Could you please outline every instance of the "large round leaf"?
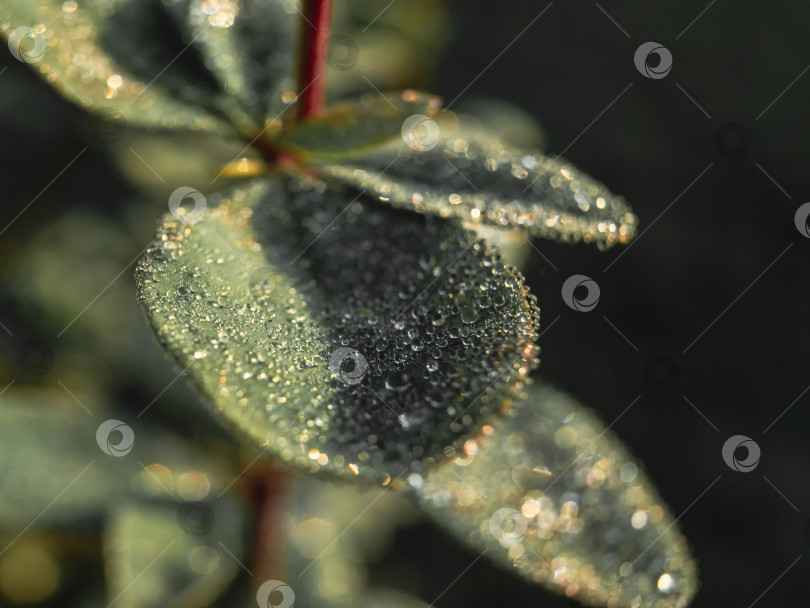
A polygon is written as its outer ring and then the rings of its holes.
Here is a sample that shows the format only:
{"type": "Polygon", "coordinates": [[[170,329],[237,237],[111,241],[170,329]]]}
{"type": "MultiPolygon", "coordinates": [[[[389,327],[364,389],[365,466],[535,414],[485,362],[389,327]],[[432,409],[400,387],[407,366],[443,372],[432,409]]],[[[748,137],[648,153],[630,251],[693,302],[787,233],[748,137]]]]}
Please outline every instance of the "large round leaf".
{"type": "Polygon", "coordinates": [[[165,216],[157,239],[137,270],[140,299],[157,335],[219,413],[241,433],[288,463],[352,475],[375,476],[384,483],[447,455],[506,403],[529,371],[534,354],[537,313],[519,275],[470,232],[450,222],[387,209],[358,195],[353,201],[338,186],[326,191],[321,182],[275,183],[266,178],[234,191],[195,224],[165,216]]]}

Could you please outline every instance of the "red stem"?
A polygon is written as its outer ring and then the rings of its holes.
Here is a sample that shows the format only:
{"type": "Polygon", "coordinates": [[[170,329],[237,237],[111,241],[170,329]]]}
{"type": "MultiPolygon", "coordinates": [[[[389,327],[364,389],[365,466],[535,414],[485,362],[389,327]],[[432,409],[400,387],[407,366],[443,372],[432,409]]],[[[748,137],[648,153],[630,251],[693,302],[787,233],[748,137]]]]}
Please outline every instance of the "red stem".
{"type": "Polygon", "coordinates": [[[283,578],[282,566],[285,534],[284,523],[289,487],[292,482],[292,474],[288,471],[280,468],[273,463],[268,463],[253,481],[254,499],[257,512],[257,521],[255,533],[253,564],[254,586],[257,587],[268,580],[283,578]]]}
{"type": "Polygon", "coordinates": [[[330,30],[332,0],[305,0],[302,24],[302,35],[298,82],[299,95],[297,113],[298,119],[302,120],[316,116],[322,112],[325,104],[326,82],[326,63],[325,58],[330,30]]]}

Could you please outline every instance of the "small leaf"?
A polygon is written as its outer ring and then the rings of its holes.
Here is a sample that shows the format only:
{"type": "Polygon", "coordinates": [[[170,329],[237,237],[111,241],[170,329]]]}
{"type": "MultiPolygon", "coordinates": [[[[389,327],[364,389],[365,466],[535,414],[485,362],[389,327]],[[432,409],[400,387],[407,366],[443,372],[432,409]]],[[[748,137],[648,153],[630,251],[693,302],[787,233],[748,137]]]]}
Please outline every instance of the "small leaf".
{"type": "Polygon", "coordinates": [[[68,396],[55,401],[48,397],[11,389],[0,400],[0,484],[3,490],[0,506],[0,522],[3,527],[24,529],[39,514],[38,525],[63,524],[84,518],[101,515],[109,503],[122,498],[128,493],[129,476],[135,473],[136,464],[125,459],[107,457],[97,446],[95,435],[99,421],[95,421],[74,403],[67,403],[68,396]],[[64,407],[53,406],[61,402],[64,407]]]}
{"type": "Polygon", "coordinates": [[[187,38],[199,48],[214,76],[224,90],[237,99],[256,125],[261,125],[279,119],[296,95],[294,79],[295,53],[300,26],[308,27],[294,7],[295,3],[288,0],[223,0],[216,2],[201,0],[171,0],[166,6],[183,29],[187,38]],[[292,93],[293,99],[282,99],[283,93],[292,93]]]}
{"type": "Polygon", "coordinates": [[[502,228],[521,227],[535,235],[570,241],[592,241],[609,245],[628,242],[635,234],[636,218],[623,198],[611,194],[607,188],[573,167],[565,160],[541,154],[521,154],[507,147],[497,140],[484,141],[478,132],[444,139],[439,124],[431,120],[423,120],[412,125],[403,125],[403,137],[407,142],[400,141],[367,157],[338,165],[325,163],[319,166],[325,177],[353,185],[375,195],[385,204],[462,220],[488,223],[502,228]]]}
{"type": "Polygon", "coordinates": [[[11,0],[2,8],[3,30],[13,55],[21,61],[33,64],[41,75],[67,98],[88,109],[135,125],[167,129],[189,129],[233,133],[233,128],[227,123],[242,121],[239,110],[215,84],[193,49],[187,49],[157,0],[136,0],[63,2],[56,0],[11,0]]]}
{"type": "Polygon", "coordinates": [[[159,236],[136,271],[141,302],[159,339],[216,408],[243,436],[289,463],[315,470],[321,468],[347,475],[375,476],[385,483],[421,463],[440,460],[493,414],[501,409],[531,368],[537,311],[520,277],[471,233],[451,223],[387,209],[359,197],[353,200],[337,186],[322,192],[318,183],[292,182],[278,186],[266,179],[234,191],[196,223],[186,224],[170,216],[164,218],[159,236]]]}
{"type": "Polygon", "coordinates": [[[466,443],[463,455],[446,466],[433,469],[416,485],[423,507],[456,536],[522,576],[589,605],[647,608],[685,607],[697,590],[697,568],[675,520],[641,469],[641,464],[591,411],[549,385],[530,389],[528,398],[487,429],[482,436],[466,443]]]}
{"type": "Polygon", "coordinates": [[[229,486],[238,471],[235,454],[213,448],[215,444],[199,442],[206,433],[198,434],[195,444],[165,429],[141,420],[130,412],[106,409],[83,397],[77,397],[82,405],[61,388],[45,391],[10,388],[0,399],[0,485],[3,489],[0,505],[0,527],[21,529],[32,524],[39,526],[62,525],[103,516],[112,506],[133,496],[175,498],[193,496],[199,486],[217,494],[229,486]],[[129,426],[130,451],[114,449],[126,440],[121,425],[129,426]],[[108,420],[116,420],[118,424],[103,426],[108,420]]]}
{"type": "MultiPolygon", "coordinates": [[[[278,569],[295,592],[295,605],[328,608],[403,608],[414,605],[405,601],[393,602],[394,597],[383,601],[385,593],[371,586],[369,567],[390,552],[397,529],[403,524],[421,520],[422,516],[411,500],[390,488],[362,488],[300,474],[294,478],[287,491],[284,522],[278,526],[283,535],[279,554],[281,562],[278,569]]],[[[418,604],[419,608],[427,608],[425,604],[418,604]]]]}
{"type": "Polygon", "coordinates": [[[124,503],[113,510],[104,538],[104,550],[107,566],[109,603],[134,608],[158,608],[168,606],[208,606],[223,593],[240,571],[234,556],[243,563],[248,560],[245,538],[246,524],[244,506],[226,497],[219,500],[182,503],[138,501],[124,503]]]}
{"type": "Polygon", "coordinates": [[[299,153],[306,159],[339,161],[366,154],[395,138],[400,139],[403,122],[413,115],[433,116],[440,104],[439,98],[413,91],[398,93],[366,95],[359,100],[331,106],[325,113],[311,120],[295,125],[289,135],[283,140],[282,145],[299,153]]]}

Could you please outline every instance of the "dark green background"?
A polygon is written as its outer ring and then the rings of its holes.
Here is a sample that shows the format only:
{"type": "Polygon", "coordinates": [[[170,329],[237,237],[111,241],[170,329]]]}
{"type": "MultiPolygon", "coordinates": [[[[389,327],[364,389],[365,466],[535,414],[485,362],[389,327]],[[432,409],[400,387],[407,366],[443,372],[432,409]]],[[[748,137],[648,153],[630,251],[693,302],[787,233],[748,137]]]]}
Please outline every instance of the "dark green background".
{"type": "MultiPolygon", "coordinates": [[[[681,525],[700,563],[702,588],[693,606],[749,606],[800,555],[804,556],[755,606],[794,606],[803,604],[810,567],[807,526],[810,498],[810,394],[806,394],[766,435],[762,430],[810,385],[810,334],[807,317],[810,243],[794,226],[794,211],[810,199],[810,70],[806,73],[758,120],[754,120],[810,63],[810,44],[806,35],[810,7],[800,2],[726,2],[718,0],[677,40],[678,36],[710,1],[682,2],[599,2],[630,36],[630,40],[591,2],[557,2],[490,67],[465,94],[507,98],[532,114],[545,127],[549,152],[561,152],[631,81],[635,84],[570,147],[565,156],[631,201],[644,229],[713,161],[714,165],[605,273],[605,268],[620,252],[620,248],[602,254],[595,247],[535,243],[559,270],[555,272],[537,253],[526,272],[546,322],[563,315],[541,339],[541,373],[577,395],[610,422],[640,393],[642,399],[612,427],[645,462],[665,499],[678,516],[721,474],[723,478],[681,518],[681,525]],[[567,309],[559,296],[563,280],[575,272],[592,277],[601,287],[600,305],[590,314],[567,309]],[[748,475],[733,471],[721,460],[722,443],[735,433],[750,436],[763,450],[759,466],[748,475]],[[661,80],[645,79],[632,64],[636,47],[649,40],[665,45],[674,56],[671,72],[661,80]],[[730,122],[741,124],[752,136],[750,151],[738,160],[724,155],[715,140],[719,127],[730,122]],[[644,365],[653,357],[666,356],[680,372],[673,388],[663,391],[645,381],[644,365]],[[684,355],[683,351],[791,242],[795,245],[684,355]],[[636,353],[601,316],[605,315],[640,350],[636,353]],[[683,398],[685,394],[718,429],[716,433],[683,398]],[[798,513],[763,479],[764,475],[799,509],[798,513]],[[705,109],[707,117],[676,87],[676,82],[705,109]],[[764,168],[790,196],[783,194],[755,165],[764,168]]],[[[458,2],[454,3],[455,38],[445,55],[437,92],[452,100],[549,3],[545,2],[458,2]]],[[[577,605],[554,597],[538,599],[532,590],[516,581],[495,583],[480,561],[442,599],[440,606],[577,605]]],[[[473,552],[451,566],[442,553],[445,544],[433,545],[423,558],[450,581],[474,558],[473,552]]],[[[427,598],[443,589],[444,579],[433,584],[427,598]]]]}

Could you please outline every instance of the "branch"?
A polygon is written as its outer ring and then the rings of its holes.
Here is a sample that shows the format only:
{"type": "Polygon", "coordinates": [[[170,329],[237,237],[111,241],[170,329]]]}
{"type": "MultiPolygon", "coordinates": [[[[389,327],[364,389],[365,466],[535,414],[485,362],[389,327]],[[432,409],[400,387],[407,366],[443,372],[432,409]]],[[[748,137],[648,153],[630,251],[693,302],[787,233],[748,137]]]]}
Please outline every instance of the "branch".
{"type": "Polygon", "coordinates": [[[304,0],[304,6],[302,30],[301,51],[299,66],[298,87],[299,95],[297,113],[298,120],[303,120],[319,115],[323,110],[325,101],[326,85],[326,62],[324,56],[330,33],[332,0],[304,0]]]}
{"type": "Polygon", "coordinates": [[[282,577],[282,571],[285,531],[284,527],[289,487],[292,481],[292,473],[280,468],[273,463],[268,463],[252,481],[257,518],[254,546],[253,565],[254,583],[256,587],[265,581],[282,577]]]}

